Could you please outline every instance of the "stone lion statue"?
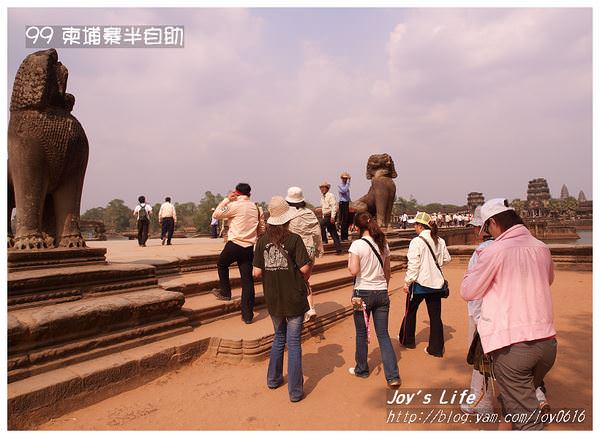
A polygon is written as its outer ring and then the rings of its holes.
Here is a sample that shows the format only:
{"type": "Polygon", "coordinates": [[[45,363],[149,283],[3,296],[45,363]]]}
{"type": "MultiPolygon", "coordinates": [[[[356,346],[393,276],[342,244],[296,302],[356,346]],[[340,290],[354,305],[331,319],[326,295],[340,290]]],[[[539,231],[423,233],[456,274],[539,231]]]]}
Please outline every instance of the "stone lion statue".
{"type": "Polygon", "coordinates": [[[81,197],[89,150],[88,141],[80,122],[70,114],[76,100],[73,95],[66,93],[68,70],[59,60],[55,48],[29,54],[21,64],[15,77],[10,106],[10,117],[8,129],[8,210],[9,224],[13,210],[16,206],[16,232],[14,239],[9,226],[8,246],[18,250],[57,247],[85,247],[79,226],[81,197]]]}
{"type": "Polygon", "coordinates": [[[366,173],[367,179],[371,180],[371,186],[367,194],[351,204],[352,208],[359,212],[367,211],[377,218],[378,225],[382,228],[387,228],[390,223],[392,210],[396,192],[396,186],[393,180],[397,175],[392,157],[388,153],[371,155],[368,159],[366,173]]]}

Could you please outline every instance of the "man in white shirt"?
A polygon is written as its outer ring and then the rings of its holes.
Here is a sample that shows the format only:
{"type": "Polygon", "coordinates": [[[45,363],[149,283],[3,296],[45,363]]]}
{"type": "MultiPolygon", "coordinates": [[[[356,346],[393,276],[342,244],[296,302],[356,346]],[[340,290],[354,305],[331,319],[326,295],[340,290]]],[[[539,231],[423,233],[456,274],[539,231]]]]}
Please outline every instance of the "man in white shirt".
{"type": "Polygon", "coordinates": [[[136,217],[138,233],[138,243],[140,247],[146,247],[146,242],[148,238],[148,233],[150,220],[150,216],[152,212],[152,207],[145,203],[145,196],[142,195],[138,197],[139,204],[134,208],[133,215],[136,217]]]}
{"type": "Polygon", "coordinates": [[[330,187],[329,183],[323,181],[319,187],[322,194],[321,199],[322,218],[321,221],[321,231],[323,244],[328,244],[327,231],[331,234],[334,242],[334,247],[337,255],[341,254],[341,246],[335,223],[338,209],[338,203],[334,195],[329,191],[330,187]]]}
{"type": "Polygon", "coordinates": [[[166,196],[165,202],[161,205],[158,218],[161,225],[161,237],[162,245],[165,245],[165,239],[167,245],[171,245],[171,241],[173,234],[175,226],[177,220],[175,207],[171,202],[171,198],[166,196]]]}
{"type": "Polygon", "coordinates": [[[212,293],[220,301],[230,301],[232,297],[229,275],[229,266],[236,262],[240,273],[242,286],[241,307],[242,319],[247,324],[252,323],[254,314],[255,292],[253,276],[252,277],[254,246],[258,238],[259,224],[261,232],[264,218],[258,206],[250,200],[251,186],[246,183],[239,183],[234,190],[227,195],[216,208],[212,215],[213,219],[225,219],[229,221],[229,226],[227,236],[227,242],[220,255],[217,264],[220,285],[219,289],[212,289],[212,293]]]}

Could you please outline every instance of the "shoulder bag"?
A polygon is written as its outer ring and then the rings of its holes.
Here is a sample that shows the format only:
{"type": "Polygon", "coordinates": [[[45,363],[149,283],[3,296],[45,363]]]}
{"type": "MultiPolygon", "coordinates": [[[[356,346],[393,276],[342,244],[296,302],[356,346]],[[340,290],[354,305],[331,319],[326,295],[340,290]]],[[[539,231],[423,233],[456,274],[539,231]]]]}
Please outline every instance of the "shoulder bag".
{"type": "MultiPolygon", "coordinates": [[[[438,289],[431,288],[421,285],[417,283],[413,283],[412,292],[417,295],[434,294],[439,294],[443,298],[447,298],[450,292],[448,282],[445,278],[442,288],[438,289]]],[[[426,239],[421,236],[419,236],[424,242],[427,246],[433,258],[435,264],[438,269],[444,278],[442,270],[437,261],[435,254],[426,239]]]]}

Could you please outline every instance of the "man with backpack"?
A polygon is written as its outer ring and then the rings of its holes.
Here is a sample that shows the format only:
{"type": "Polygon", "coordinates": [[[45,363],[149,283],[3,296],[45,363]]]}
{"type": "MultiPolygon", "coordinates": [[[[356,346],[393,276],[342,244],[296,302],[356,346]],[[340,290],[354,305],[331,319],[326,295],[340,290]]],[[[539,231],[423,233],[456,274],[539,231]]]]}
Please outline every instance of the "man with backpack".
{"type": "Polygon", "coordinates": [[[145,196],[142,195],[138,197],[139,204],[135,208],[133,213],[136,218],[137,222],[138,236],[137,235],[139,247],[146,247],[146,242],[148,238],[148,233],[150,220],[150,216],[152,212],[152,207],[146,203],[145,196]]]}

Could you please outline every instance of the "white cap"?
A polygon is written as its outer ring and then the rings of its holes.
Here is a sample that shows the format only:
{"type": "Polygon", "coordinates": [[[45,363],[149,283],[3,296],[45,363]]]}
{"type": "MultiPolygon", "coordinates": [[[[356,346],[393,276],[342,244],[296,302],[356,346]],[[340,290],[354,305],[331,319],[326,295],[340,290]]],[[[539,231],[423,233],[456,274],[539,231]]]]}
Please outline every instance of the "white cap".
{"type": "Polygon", "coordinates": [[[481,216],[482,224],[484,224],[492,217],[500,213],[510,210],[514,210],[513,208],[509,207],[507,199],[503,198],[494,198],[484,203],[484,204],[481,208],[481,216]]]}
{"type": "Polygon", "coordinates": [[[483,225],[482,215],[481,210],[482,210],[482,206],[477,206],[476,208],[472,219],[467,225],[482,227],[483,225]]]}

